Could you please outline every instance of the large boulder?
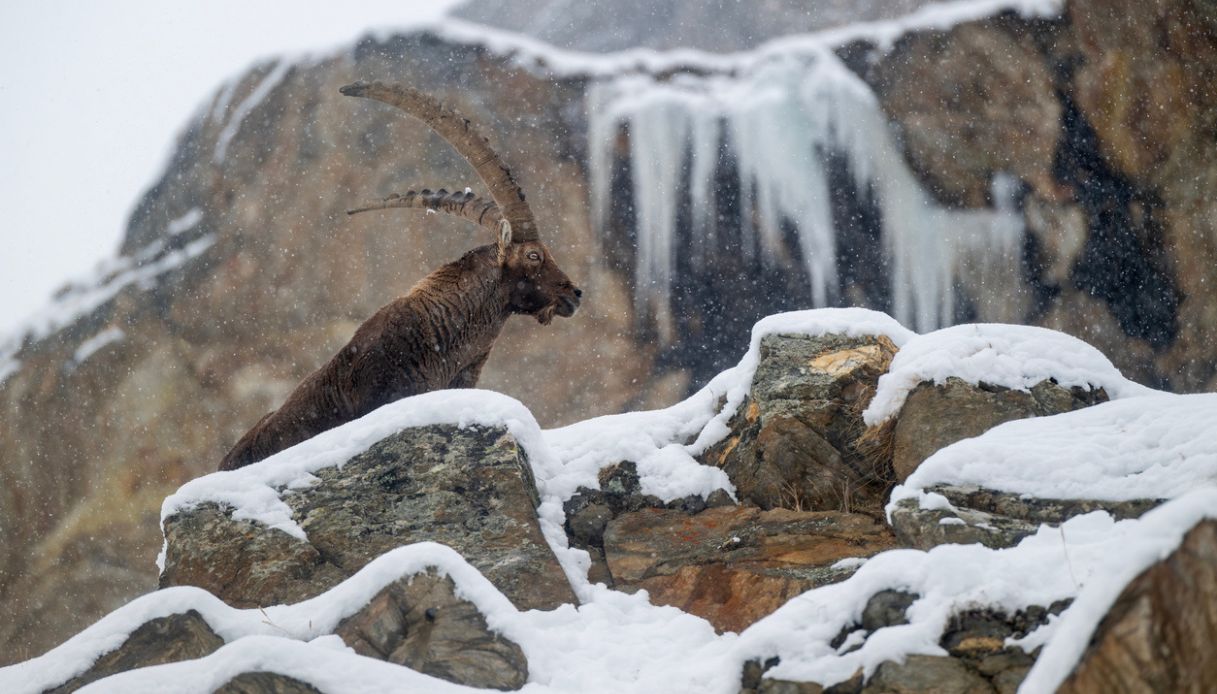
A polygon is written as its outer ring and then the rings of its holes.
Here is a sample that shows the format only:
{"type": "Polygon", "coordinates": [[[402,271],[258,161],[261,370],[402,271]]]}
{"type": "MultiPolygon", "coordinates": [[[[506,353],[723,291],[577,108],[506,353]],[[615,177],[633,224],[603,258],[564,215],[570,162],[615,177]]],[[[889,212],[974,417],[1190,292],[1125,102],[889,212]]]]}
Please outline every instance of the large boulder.
{"type": "Polygon", "coordinates": [[[817,336],[768,335],[760,341],[759,360],[749,396],[729,422],[731,435],[705,452],[703,461],[724,469],[736,487],[738,497],[766,509],[787,508],[803,511],[844,511],[881,508],[888,475],[856,450],[855,444],[865,429],[860,416],[897,349],[887,337],[849,337],[831,334],[817,336]]]}
{"type": "Polygon", "coordinates": [[[164,525],[167,547],[161,586],[192,585],[203,587],[233,606],[263,606],[296,601],[322,593],[385,552],[405,544],[431,540],[453,547],[521,609],[548,609],[577,601],[564,573],[543,536],[535,511],[539,501],[525,452],[504,428],[437,426],[406,429],[384,439],[341,466],[316,471],[317,483],[307,488],[280,492],[308,539],[303,541],[252,521],[233,519],[233,510],[210,502],[167,518],[164,525]]]}
{"type": "Polygon", "coordinates": [[[645,589],[654,603],[674,606],[707,619],[717,630],[738,632],[806,590],[847,578],[854,569],[833,566],[843,559],[865,557],[896,546],[888,528],[866,515],[837,512],[801,512],[784,509],[764,511],[754,507],[724,506],[691,515],[678,510],[650,508],[622,514],[609,523],[602,539],[607,564],[615,589],[629,592],[645,589]]]}
{"type": "Polygon", "coordinates": [[[942,383],[921,383],[908,396],[892,426],[891,435],[892,466],[897,480],[903,482],[929,456],[954,442],[979,435],[1001,423],[1018,419],[1063,413],[1107,401],[1107,395],[1102,389],[1064,388],[1049,380],[1042,381],[1025,391],[982,383],[973,384],[951,376],[942,383]]]}
{"type": "Polygon", "coordinates": [[[392,662],[438,678],[474,687],[508,690],[522,688],[528,677],[528,662],[519,646],[489,629],[483,616],[475,605],[458,597],[456,587],[451,579],[427,573],[400,580],[384,588],[362,610],[341,622],[335,632],[359,654],[392,662]]]}
{"type": "Polygon", "coordinates": [[[1142,573],[1127,585],[1096,629],[1088,647],[1072,673],[1058,691],[1063,694],[1145,692],[1209,692],[1217,680],[1217,655],[1212,647],[1217,640],[1217,527],[1217,521],[1209,520],[1200,523],[1187,533],[1179,547],[1168,556],[1142,573]]]}

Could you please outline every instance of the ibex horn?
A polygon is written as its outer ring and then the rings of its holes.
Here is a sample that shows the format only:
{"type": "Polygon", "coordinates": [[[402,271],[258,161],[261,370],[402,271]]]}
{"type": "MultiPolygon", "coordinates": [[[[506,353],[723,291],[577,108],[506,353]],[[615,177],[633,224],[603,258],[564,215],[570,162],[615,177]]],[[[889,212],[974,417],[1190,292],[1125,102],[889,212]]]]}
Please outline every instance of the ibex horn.
{"type": "Polygon", "coordinates": [[[537,226],[524,194],[499,156],[471,122],[424,93],[409,87],[376,81],[370,83],[358,82],[339,88],[344,95],[375,99],[395,107],[422,121],[452,145],[457,151],[476,171],[493,197],[503,218],[509,222],[514,242],[539,240],[537,226]]]}
{"type": "Polygon", "coordinates": [[[347,210],[347,214],[351,215],[367,211],[397,208],[408,208],[432,210],[460,217],[472,222],[489,230],[497,235],[500,229],[501,214],[495,202],[474,196],[471,192],[459,193],[450,193],[442,188],[435,192],[425,189],[421,191],[409,191],[403,195],[394,194],[380,201],[366,204],[358,208],[347,210]]]}

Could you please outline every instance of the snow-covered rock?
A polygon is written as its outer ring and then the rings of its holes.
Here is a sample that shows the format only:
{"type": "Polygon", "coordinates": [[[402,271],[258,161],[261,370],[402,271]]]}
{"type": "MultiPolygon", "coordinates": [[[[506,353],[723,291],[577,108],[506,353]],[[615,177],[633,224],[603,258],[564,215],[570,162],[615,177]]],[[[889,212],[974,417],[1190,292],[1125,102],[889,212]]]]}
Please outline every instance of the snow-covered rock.
{"type": "Polygon", "coordinates": [[[1132,691],[1142,688],[1146,691],[1201,691],[1217,682],[1217,657],[1211,647],[1217,638],[1217,552],[1217,519],[1201,521],[1186,534],[1176,550],[1141,573],[1125,586],[1092,632],[1090,643],[1059,691],[1064,693],[1132,691]]]}
{"type": "Polygon", "coordinates": [[[1079,339],[1054,331],[1027,326],[992,324],[964,324],[918,336],[906,343],[879,382],[877,390],[863,416],[872,429],[868,435],[869,446],[889,462],[896,480],[902,482],[930,455],[954,442],[976,436],[1003,422],[1071,411],[1110,399],[1154,392],[1128,380],[1097,350],[1079,339]]]}
{"type": "Polygon", "coordinates": [[[982,384],[1026,392],[1041,382],[1052,381],[1063,388],[1102,389],[1113,399],[1149,394],[1152,390],[1128,380],[1100,351],[1078,338],[1056,331],[1032,326],[995,324],[962,324],[920,335],[904,344],[888,371],[880,380],[878,391],[863,415],[868,426],[880,425],[899,413],[911,392],[922,383],[942,384],[953,378],[974,385],[982,384]]]}
{"type": "Polygon", "coordinates": [[[241,675],[264,673],[292,679],[328,691],[369,686],[376,691],[402,691],[411,686],[434,691],[456,691],[445,682],[417,671],[477,686],[519,686],[528,672],[522,652],[511,640],[520,613],[480,573],[449,548],[431,543],[421,543],[387,552],[338,585],[311,600],[256,609],[235,609],[204,590],[190,587],[169,588],[146,595],[122,607],[46,655],[0,670],[0,691],[24,694],[62,687],[68,691],[95,681],[87,691],[176,692],[212,692],[241,675]],[[388,643],[398,646],[384,654],[375,649],[388,643]]]}
{"type": "Polygon", "coordinates": [[[528,670],[526,658],[518,645],[489,629],[485,618],[474,603],[460,597],[460,589],[449,576],[440,576],[433,570],[426,573],[405,577],[385,587],[358,612],[344,619],[335,629],[335,635],[358,654],[394,663],[440,679],[474,687],[505,690],[519,689],[527,682],[528,670]]]}
{"type": "Polygon", "coordinates": [[[889,517],[899,537],[910,545],[925,548],[946,542],[980,542],[992,546],[1009,546],[1031,533],[1042,523],[1059,523],[1072,516],[1102,509],[1117,518],[1136,517],[1164,501],[1196,488],[1217,485],[1217,451],[1203,433],[1217,428],[1217,395],[1181,395],[1156,393],[1107,403],[1062,415],[1005,423],[978,437],[957,442],[933,455],[893,491],[888,507],[889,517]]]}
{"type": "MultiPolygon", "coordinates": [[[[803,345],[877,334],[907,346],[912,337],[884,316],[858,311],[811,311],[775,316],[758,324],[743,359],[685,402],[663,409],[592,420],[545,432],[518,401],[487,391],[444,391],[402,400],[252,466],[195,480],[165,501],[167,573],[184,563],[174,547],[193,541],[183,519],[209,517],[196,532],[237,527],[191,561],[247,555],[228,576],[221,560],[209,564],[218,593],[240,585],[241,599],[263,609],[236,609],[199,588],[169,587],[128,604],[43,657],[0,670],[0,691],[39,692],[111,663],[135,633],[184,629],[203,635],[176,650],[184,659],[113,673],[89,685],[95,690],[210,692],[223,685],[312,687],[324,691],[457,691],[455,668],[478,678],[459,681],[549,691],[704,691],[721,694],[750,691],[924,691],[948,681],[962,690],[1011,692],[1031,670],[1025,691],[1047,691],[1071,674],[1101,621],[1132,578],[1182,545],[1195,554],[1184,533],[1217,512],[1217,444],[1212,437],[1215,396],[1154,394],[1130,397],[1073,412],[1010,422],[932,455],[893,495],[889,513],[902,505],[943,513],[944,529],[964,524],[963,501],[1026,523],[1024,536],[1000,548],[948,542],[927,549],[879,549],[891,543],[876,518],[735,506],[722,470],[697,464],[696,457],[733,434],[730,424],[754,392],[780,392],[790,401],[821,398],[792,377],[803,345]],[[520,595],[538,582],[518,556],[536,549],[549,558],[545,577],[560,579],[566,593],[542,609],[522,609],[520,595]],[[568,529],[584,543],[602,542],[608,556],[605,571],[633,594],[589,581],[589,556],[567,540],[568,529]],[[275,545],[307,549],[257,564],[275,545]],[[579,513],[600,503],[606,509],[572,524],[563,508],[579,513]],[[393,547],[423,538],[423,528],[459,550],[428,542],[393,547]],[[747,612],[738,632],[714,629],[747,612]],[[948,496],[946,489],[969,489],[967,497],[948,496]],[[514,524],[527,532],[494,535],[514,524]],[[798,579],[812,588],[794,596],[798,579]]],[[[1024,363],[1051,358],[1058,338],[1023,343],[1024,363]]],[[[1198,678],[1209,662],[1187,650],[1180,670],[1198,678]]],[[[1155,617],[1176,625],[1178,610],[1157,598],[1155,617]]],[[[1194,609],[1187,616],[1210,629],[1210,612],[1194,609]]]]}
{"type": "MultiPolygon", "coordinates": [[[[311,597],[333,586],[380,555],[400,545],[428,541],[444,543],[464,555],[521,609],[550,609],[575,600],[569,582],[546,540],[535,510],[540,503],[527,453],[506,426],[433,426],[402,429],[377,440],[367,432],[378,430],[374,416],[332,431],[245,470],[216,473],[185,486],[165,504],[164,523],[166,541],[161,586],[196,585],[237,606],[264,606],[311,597]],[[365,446],[349,442],[365,437],[366,449],[347,458],[324,460],[332,451],[365,446]],[[272,514],[283,514],[278,523],[266,524],[272,514]]],[[[430,401],[441,410],[461,400],[484,405],[482,417],[490,417],[496,403],[509,411],[514,401],[488,392],[440,393],[430,401]]],[[[404,420],[390,407],[377,413],[400,428],[404,420]]]]}
{"type": "Polygon", "coordinates": [[[830,334],[811,337],[771,335],[760,341],[760,361],[746,402],[729,422],[731,435],[713,446],[701,457],[706,463],[722,468],[734,484],[739,498],[767,509],[780,507],[820,511],[878,510],[886,498],[888,474],[876,474],[869,459],[854,446],[865,429],[860,415],[897,348],[890,339],[882,335],[853,338],[830,334]]]}

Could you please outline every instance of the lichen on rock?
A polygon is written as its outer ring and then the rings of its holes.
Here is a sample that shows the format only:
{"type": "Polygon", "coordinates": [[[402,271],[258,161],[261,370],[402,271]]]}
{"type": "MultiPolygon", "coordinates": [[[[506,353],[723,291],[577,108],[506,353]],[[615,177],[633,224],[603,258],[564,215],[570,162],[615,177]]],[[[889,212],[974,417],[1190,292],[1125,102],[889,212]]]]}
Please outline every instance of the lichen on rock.
{"type": "Polygon", "coordinates": [[[705,452],[701,459],[726,471],[741,498],[766,509],[786,508],[804,511],[848,511],[862,509],[873,511],[882,506],[891,475],[857,450],[856,442],[865,429],[860,416],[897,349],[886,336],[856,338],[827,334],[815,336],[769,335],[761,339],[759,360],[749,396],[728,424],[732,434],[705,452]]]}
{"type": "Polygon", "coordinates": [[[252,521],[233,519],[231,510],[208,503],[166,518],[166,562],[160,585],[198,585],[236,606],[271,605],[317,595],[387,551],[404,544],[425,541],[441,542],[459,551],[522,609],[550,609],[576,600],[571,587],[541,531],[536,512],[538,497],[525,452],[505,429],[481,427],[434,426],[406,429],[381,441],[341,466],[317,471],[318,482],[310,487],[285,491],[282,496],[308,538],[303,541],[252,521]]]}

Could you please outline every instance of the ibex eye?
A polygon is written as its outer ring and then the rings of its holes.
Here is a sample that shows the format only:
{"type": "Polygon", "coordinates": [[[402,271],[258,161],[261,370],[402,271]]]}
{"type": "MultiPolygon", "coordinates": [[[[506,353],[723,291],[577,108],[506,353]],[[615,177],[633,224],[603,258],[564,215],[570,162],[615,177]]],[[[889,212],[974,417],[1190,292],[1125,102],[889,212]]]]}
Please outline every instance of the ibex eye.
{"type": "Polygon", "coordinates": [[[540,254],[536,251],[528,253],[528,258],[531,260],[540,260],[540,254]]]}

